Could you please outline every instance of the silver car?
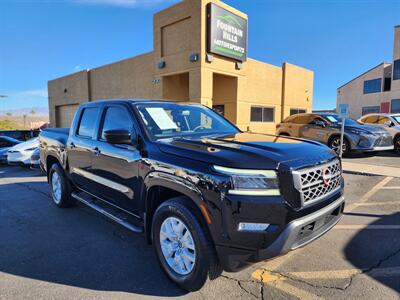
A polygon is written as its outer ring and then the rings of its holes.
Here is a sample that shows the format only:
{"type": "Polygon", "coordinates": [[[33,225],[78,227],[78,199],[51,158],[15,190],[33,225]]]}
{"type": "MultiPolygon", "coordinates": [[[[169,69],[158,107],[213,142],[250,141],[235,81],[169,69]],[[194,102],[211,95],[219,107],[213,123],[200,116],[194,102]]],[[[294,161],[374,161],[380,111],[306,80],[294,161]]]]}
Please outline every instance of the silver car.
{"type": "MultiPolygon", "coordinates": [[[[340,147],[340,136],[342,119],[339,115],[332,113],[310,114],[296,114],[287,118],[281,123],[277,125],[276,134],[303,138],[317,141],[326,144],[337,153],[339,153],[340,147]]],[[[382,126],[374,126],[361,124],[351,119],[345,119],[344,133],[343,154],[347,154],[351,150],[362,151],[375,151],[394,150],[392,135],[382,126]]]]}
{"type": "Polygon", "coordinates": [[[398,152],[400,152],[400,114],[378,113],[369,114],[362,117],[357,121],[364,124],[379,126],[385,126],[385,128],[392,136],[395,149],[398,152]]]}

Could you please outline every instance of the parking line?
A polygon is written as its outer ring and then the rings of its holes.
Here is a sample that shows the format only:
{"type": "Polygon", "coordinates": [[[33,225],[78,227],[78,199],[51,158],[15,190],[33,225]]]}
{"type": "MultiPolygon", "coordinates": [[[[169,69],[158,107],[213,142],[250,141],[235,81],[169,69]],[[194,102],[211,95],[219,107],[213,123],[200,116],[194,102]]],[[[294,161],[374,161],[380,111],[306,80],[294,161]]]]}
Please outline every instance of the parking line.
{"type": "Polygon", "coordinates": [[[303,300],[320,299],[324,299],[320,297],[304,290],[296,287],[284,281],[288,280],[283,276],[277,275],[272,273],[265,270],[259,269],[252,273],[252,277],[262,282],[267,285],[280,290],[285,293],[294,296],[303,300]]]}
{"type": "MultiPolygon", "coordinates": [[[[385,177],[384,179],[379,182],[366,193],[358,202],[359,203],[365,202],[368,201],[370,197],[371,197],[379,190],[383,187],[393,179],[393,177],[385,177]]],[[[355,209],[357,206],[353,204],[350,204],[345,207],[345,211],[348,212],[349,212],[355,209]]]]}
{"type": "Polygon", "coordinates": [[[387,190],[393,190],[391,189],[395,190],[400,189],[400,186],[385,186],[381,188],[387,190]]]}
{"type": "Polygon", "coordinates": [[[376,230],[398,230],[400,229],[400,225],[373,225],[365,224],[363,225],[337,225],[332,229],[339,230],[365,230],[363,229],[371,230],[369,229],[376,230]]]}
{"type": "MultiPolygon", "coordinates": [[[[361,269],[345,269],[343,270],[316,271],[296,272],[290,272],[287,274],[296,278],[305,279],[344,279],[349,278],[364,271],[361,269]]],[[[370,276],[375,277],[394,277],[400,275],[400,267],[388,267],[386,268],[381,268],[375,269],[366,273],[370,276]]]]}

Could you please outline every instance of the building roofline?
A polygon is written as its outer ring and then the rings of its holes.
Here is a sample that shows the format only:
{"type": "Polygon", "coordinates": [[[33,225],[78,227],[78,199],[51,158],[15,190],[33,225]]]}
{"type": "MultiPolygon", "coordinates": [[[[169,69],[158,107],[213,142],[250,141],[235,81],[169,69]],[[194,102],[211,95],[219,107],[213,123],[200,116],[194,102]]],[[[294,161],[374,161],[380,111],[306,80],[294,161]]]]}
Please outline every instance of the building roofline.
{"type": "Polygon", "coordinates": [[[347,85],[353,81],[359,78],[373,70],[381,66],[381,65],[390,64],[392,63],[383,62],[373,67],[366,71],[354,78],[337,88],[337,90],[338,90],[347,85]]]}

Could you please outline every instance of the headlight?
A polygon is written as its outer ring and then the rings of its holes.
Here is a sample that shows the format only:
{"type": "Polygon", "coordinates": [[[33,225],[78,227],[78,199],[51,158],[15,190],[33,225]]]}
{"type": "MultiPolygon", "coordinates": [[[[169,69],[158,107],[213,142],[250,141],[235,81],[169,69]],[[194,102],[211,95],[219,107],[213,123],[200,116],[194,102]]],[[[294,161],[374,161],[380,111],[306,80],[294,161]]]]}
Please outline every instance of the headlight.
{"type": "Polygon", "coordinates": [[[351,133],[355,134],[356,135],[362,135],[366,136],[371,135],[376,135],[373,133],[368,131],[362,130],[352,129],[347,130],[351,133]]]}
{"type": "Polygon", "coordinates": [[[279,183],[276,171],[272,170],[263,170],[241,169],[237,169],[218,166],[213,166],[216,171],[230,176],[233,189],[228,191],[229,194],[242,195],[265,196],[275,196],[280,195],[279,187],[279,183]]]}
{"type": "Polygon", "coordinates": [[[25,149],[25,151],[33,151],[37,149],[37,147],[35,147],[31,148],[25,149]]]}

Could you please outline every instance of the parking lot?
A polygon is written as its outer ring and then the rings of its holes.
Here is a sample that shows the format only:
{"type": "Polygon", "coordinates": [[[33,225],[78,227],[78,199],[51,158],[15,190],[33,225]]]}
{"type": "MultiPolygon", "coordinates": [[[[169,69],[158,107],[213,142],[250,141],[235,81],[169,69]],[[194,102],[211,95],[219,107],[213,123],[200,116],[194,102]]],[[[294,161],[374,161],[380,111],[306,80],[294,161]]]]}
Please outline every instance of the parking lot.
{"type": "Polygon", "coordinates": [[[231,299],[235,298],[258,299],[399,299],[400,281],[400,178],[345,174],[347,207],[340,223],[326,235],[307,246],[275,259],[257,264],[239,273],[224,273],[222,277],[209,283],[199,292],[187,294],[170,283],[158,265],[152,247],[146,244],[143,238],[130,232],[80,204],[71,209],[59,209],[50,201],[46,179],[40,171],[11,167],[0,167],[0,299],[131,299],[141,297],[184,297],[196,299],[231,299]]]}

